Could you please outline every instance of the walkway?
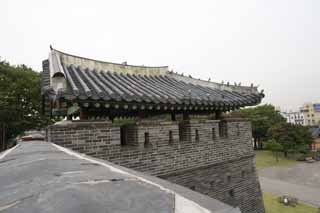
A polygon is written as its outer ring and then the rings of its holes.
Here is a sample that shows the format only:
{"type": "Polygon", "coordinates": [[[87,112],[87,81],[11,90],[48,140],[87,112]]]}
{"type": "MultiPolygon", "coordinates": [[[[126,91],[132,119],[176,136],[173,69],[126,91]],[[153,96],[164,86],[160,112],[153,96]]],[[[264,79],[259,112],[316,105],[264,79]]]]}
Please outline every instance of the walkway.
{"type": "Polygon", "coordinates": [[[290,183],[273,179],[263,177],[259,176],[261,186],[263,191],[273,193],[280,195],[286,195],[295,197],[299,199],[300,200],[315,206],[320,207],[320,190],[316,188],[312,188],[301,185],[295,184],[290,183]]]}
{"type": "Polygon", "coordinates": [[[240,211],[223,203],[185,188],[154,177],[149,176],[112,164],[106,161],[88,157],[50,143],[37,141],[38,142],[24,142],[12,149],[0,154],[0,213],[38,213],[42,212],[51,213],[59,212],[78,213],[92,212],[101,213],[176,213],[208,213],[212,212],[231,213],[236,213],[240,211]]]}
{"type": "Polygon", "coordinates": [[[264,191],[281,195],[286,195],[295,197],[300,200],[315,206],[320,207],[320,161],[312,164],[304,163],[298,163],[297,165],[286,167],[276,167],[264,168],[259,170],[259,177],[261,186],[263,191],[264,191]]]}

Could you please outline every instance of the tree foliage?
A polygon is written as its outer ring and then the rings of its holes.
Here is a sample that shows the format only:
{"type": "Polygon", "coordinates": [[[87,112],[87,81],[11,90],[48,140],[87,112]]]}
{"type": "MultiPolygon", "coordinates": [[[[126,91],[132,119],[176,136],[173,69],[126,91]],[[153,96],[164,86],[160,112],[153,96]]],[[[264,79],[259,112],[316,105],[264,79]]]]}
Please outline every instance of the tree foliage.
{"type": "Polygon", "coordinates": [[[36,72],[24,65],[17,66],[13,66],[4,61],[0,61],[0,123],[5,124],[7,131],[7,137],[13,137],[22,132],[29,129],[39,128],[46,124],[47,120],[41,116],[41,105],[40,82],[40,74],[36,72]]]}
{"type": "Polygon", "coordinates": [[[277,162],[279,161],[278,157],[278,153],[282,151],[283,151],[283,146],[279,143],[273,139],[269,139],[271,140],[268,140],[266,144],[265,149],[272,151],[274,154],[275,152],[277,162]]]}
{"type": "Polygon", "coordinates": [[[270,128],[268,132],[268,137],[272,138],[282,145],[284,154],[286,157],[288,152],[307,152],[309,146],[313,141],[312,137],[309,131],[308,132],[308,127],[306,127],[299,125],[295,125],[288,123],[278,123],[270,128]]]}
{"type": "Polygon", "coordinates": [[[278,111],[276,111],[274,106],[267,104],[266,105],[262,105],[252,108],[248,108],[242,109],[232,113],[234,117],[235,116],[247,117],[252,123],[252,132],[255,143],[255,147],[258,143],[262,144],[260,140],[267,138],[268,130],[274,125],[280,123],[284,123],[287,121],[281,115],[278,111]]]}

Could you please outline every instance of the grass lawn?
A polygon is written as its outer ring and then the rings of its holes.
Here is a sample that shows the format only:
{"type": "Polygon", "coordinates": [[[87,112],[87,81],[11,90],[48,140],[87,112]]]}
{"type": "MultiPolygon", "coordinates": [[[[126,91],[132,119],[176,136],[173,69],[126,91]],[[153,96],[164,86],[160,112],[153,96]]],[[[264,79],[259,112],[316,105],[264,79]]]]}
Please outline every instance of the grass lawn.
{"type": "Polygon", "coordinates": [[[283,154],[281,153],[279,153],[279,162],[277,162],[275,156],[271,151],[264,150],[260,150],[255,152],[256,154],[256,164],[257,168],[269,167],[274,166],[286,166],[295,164],[297,161],[290,159],[284,158],[283,154]]]}
{"type": "Polygon", "coordinates": [[[277,201],[278,196],[268,193],[264,192],[263,194],[263,198],[265,207],[266,213],[316,213],[318,212],[317,208],[316,208],[300,202],[299,203],[296,207],[285,206],[277,201]]]}

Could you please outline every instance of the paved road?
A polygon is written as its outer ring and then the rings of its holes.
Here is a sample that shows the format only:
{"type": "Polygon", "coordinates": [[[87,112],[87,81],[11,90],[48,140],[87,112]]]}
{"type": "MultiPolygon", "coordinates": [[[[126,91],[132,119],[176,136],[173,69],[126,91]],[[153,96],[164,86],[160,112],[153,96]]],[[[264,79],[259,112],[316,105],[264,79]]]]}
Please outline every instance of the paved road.
{"type": "Polygon", "coordinates": [[[286,195],[293,196],[307,203],[311,204],[315,206],[320,207],[320,161],[312,164],[302,163],[298,163],[297,165],[286,167],[273,167],[261,169],[259,171],[259,177],[261,185],[263,191],[274,193],[281,195],[286,195]]]}

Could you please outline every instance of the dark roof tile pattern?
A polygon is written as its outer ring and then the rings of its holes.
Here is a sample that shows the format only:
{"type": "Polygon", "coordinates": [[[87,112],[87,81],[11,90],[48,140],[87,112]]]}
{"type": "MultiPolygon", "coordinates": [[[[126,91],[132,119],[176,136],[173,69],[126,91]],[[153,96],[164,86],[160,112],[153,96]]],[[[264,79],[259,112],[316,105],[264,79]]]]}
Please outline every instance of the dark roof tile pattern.
{"type": "Polygon", "coordinates": [[[43,62],[43,93],[50,88],[50,73],[61,73],[65,78],[68,87],[62,91],[57,91],[55,98],[63,98],[67,100],[113,102],[142,103],[177,105],[188,108],[189,105],[205,106],[212,106],[216,108],[235,108],[259,104],[264,95],[258,92],[256,87],[238,87],[223,85],[212,83],[213,86],[207,82],[187,77],[183,77],[168,71],[164,74],[152,75],[140,74],[106,70],[98,70],[98,67],[91,68],[75,64],[65,63],[58,57],[61,52],[55,51],[54,53],[56,57],[50,57],[54,60],[58,59],[59,66],[49,66],[50,59],[43,62]],[[55,67],[62,70],[49,71],[49,69],[55,67]]]}
{"type": "Polygon", "coordinates": [[[150,76],[104,71],[91,70],[87,69],[84,70],[80,67],[76,67],[72,65],[68,66],[64,65],[63,67],[67,78],[68,86],[67,92],[69,95],[67,99],[76,99],[85,100],[90,99],[94,100],[134,102],[159,103],[178,105],[195,105],[236,106],[251,105],[259,103],[263,95],[259,94],[249,93],[242,94],[238,92],[225,90],[214,89],[180,81],[179,81],[169,75],[161,76],[150,76]]]}

